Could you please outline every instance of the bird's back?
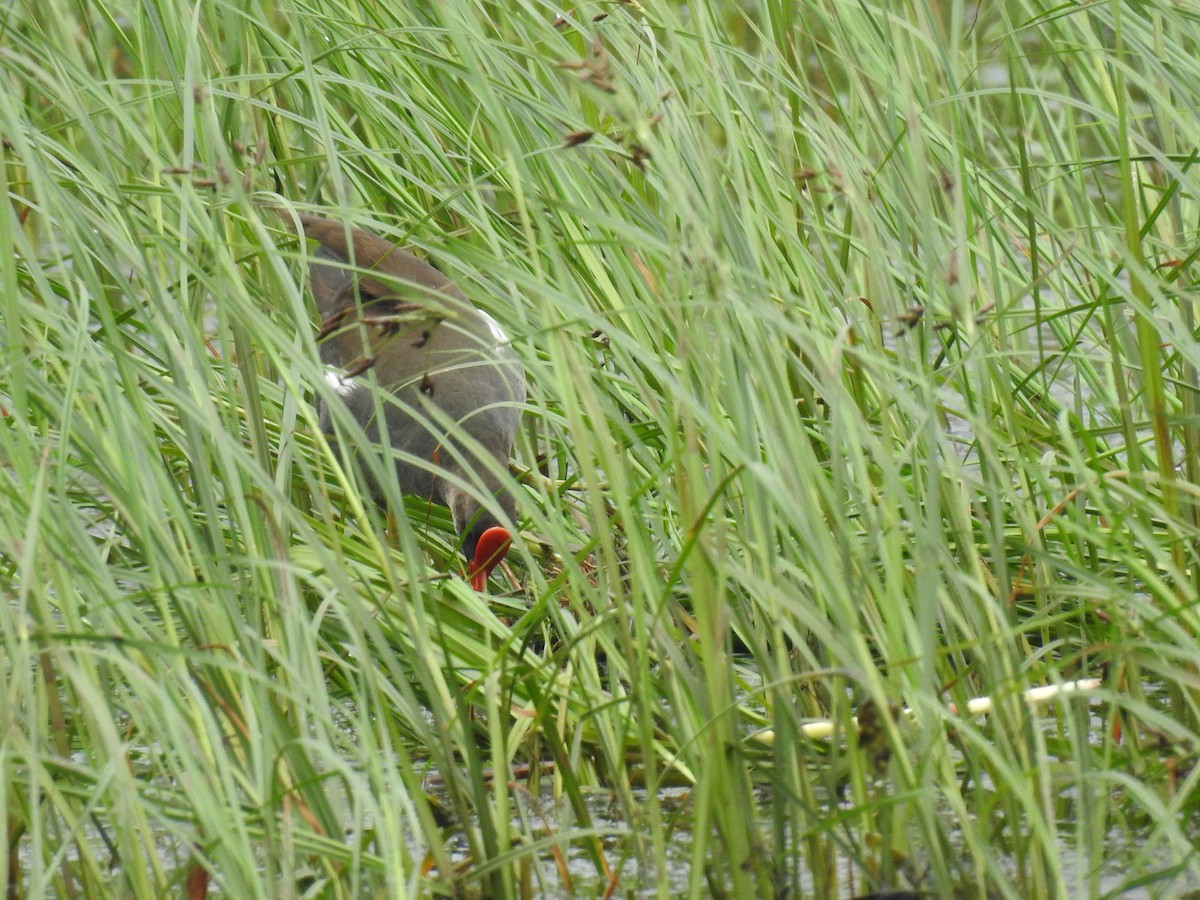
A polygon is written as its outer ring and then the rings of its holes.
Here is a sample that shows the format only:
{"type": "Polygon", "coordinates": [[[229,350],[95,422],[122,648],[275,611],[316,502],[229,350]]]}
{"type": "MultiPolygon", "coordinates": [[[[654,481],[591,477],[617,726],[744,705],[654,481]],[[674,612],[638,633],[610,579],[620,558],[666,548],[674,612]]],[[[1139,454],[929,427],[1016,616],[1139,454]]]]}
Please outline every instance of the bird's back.
{"type": "MultiPolygon", "coordinates": [[[[480,482],[484,491],[495,494],[498,480],[492,471],[507,464],[525,398],[525,377],[504,333],[490,316],[470,304],[457,286],[433,266],[373,234],[318,217],[301,216],[306,235],[319,243],[310,266],[312,289],[322,320],[321,359],[333,369],[334,386],[374,442],[384,439],[376,423],[376,395],[368,388],[372,375],[380,387],[387,438],[396,456],[396,470],[402,491],[442,502],[455,510],[462,500],[455,494],[457,481],[480,482]]],[[[330,426],[327,409],[322,424],[330,426]]]]}

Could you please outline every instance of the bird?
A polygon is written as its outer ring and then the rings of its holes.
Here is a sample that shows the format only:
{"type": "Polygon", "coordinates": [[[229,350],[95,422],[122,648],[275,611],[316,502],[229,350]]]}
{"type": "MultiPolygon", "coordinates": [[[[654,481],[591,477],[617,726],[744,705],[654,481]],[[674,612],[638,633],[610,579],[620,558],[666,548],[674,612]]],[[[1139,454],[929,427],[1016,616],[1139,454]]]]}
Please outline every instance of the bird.
{"type": "MultiPolygon", "coordinates": [[[[467,563],[467,578],[479,592],[512,546],[510,532],[479,498],[491,493],[510,523],[516,521],[515,500],[496,473],[508,465],[526,396],[526,376],[505,332],[491,315],[473,305],[457,285],[435,267],[373,232],[314,215],[296,216],[305,236],[316,244],[309,261],[310,287],[321,321],[317,336],[320,359],[327,368],[326,379],[374,444],[382,444],[386,432],[401,492],[442,503],[448,508],[467,563]],[[383,427],[377,420],[379,405],[369,385],[371,371],[382,390],[383,427]]],[[[323,431],[332,434],[333,411],[318,399],[318,416],[323,431]]],[[[376,499],[382,500],[382,491],[372,483],[376,499]]]]}

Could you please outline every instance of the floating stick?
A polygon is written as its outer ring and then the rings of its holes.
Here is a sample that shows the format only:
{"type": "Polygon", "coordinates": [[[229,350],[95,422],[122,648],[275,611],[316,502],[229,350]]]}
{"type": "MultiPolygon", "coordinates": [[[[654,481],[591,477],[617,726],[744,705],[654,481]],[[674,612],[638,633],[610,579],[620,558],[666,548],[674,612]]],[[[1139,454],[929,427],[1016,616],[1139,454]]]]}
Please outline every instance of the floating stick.
{"type": "MultiPolygon", "coordinates": [[[[1025,702],[1031,706],[1076,694],[1091,692],[1100,688],[1103,681],[1097,677],[1026,689],[1023,695],[1025,702]]],[[[801,732],[807,737],[813,739],[828,739],[835,731],[834,723],[830,720],[815,720],[804,723],[801,727],[801,732]]],[[[985,715],[991,712],[995,703],[990,696],[971,698],[967,704],[968,715],[975,716],[985,715]]],[[[768,729],[750,736],[756,740],[767,745],[773,745],[775,738],[774,730],[768,729]]],[[[949,707],[951,712],[957,712],[957,706],[951,703],[949,707]]],[[[912,716],[912,709],[905,708],[904,713],[912,716]]],[[[851,721],[857,726],[857,716],[851,721]]]]}

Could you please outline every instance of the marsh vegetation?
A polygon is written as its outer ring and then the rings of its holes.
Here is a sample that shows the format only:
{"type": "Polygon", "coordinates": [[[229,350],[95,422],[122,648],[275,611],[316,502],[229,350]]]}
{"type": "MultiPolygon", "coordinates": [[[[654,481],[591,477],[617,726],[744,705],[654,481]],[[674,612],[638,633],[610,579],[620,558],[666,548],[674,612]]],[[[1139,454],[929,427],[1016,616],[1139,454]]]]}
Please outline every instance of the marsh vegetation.
{"type": "Polygon", "coordinates": [[[1200,886],[1200,559],[1197,273],[1200,225],[1200,19],[1191,3],[747,3],[301,0],[118,4],[16,1],[0,10],[0,157],[8,195],[0,217],[0,794],[7,847],[0,868],[12,897],[850,896],[889,888],[974,898],[1179,896],[1200,886]],[[415,496],[377,508],[345,450],[322,435],[313,398],[327,396],[303,245],[274,209],[307,211],[369,227],[435,264],[503,326],[530,382],[511,474],[521,533],[486,595],[465,582],[448,511],[415,496]],[[1083,679],[1089,689],[1032,705],[1024,692],[1083,679]]]}

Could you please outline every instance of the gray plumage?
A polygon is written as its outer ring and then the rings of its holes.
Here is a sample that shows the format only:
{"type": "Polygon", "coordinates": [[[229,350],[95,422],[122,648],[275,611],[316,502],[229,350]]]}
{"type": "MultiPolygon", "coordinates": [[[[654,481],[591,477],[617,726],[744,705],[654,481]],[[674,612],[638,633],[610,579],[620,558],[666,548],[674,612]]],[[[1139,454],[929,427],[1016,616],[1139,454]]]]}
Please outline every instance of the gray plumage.
{"type": "MultiPolygon", "coordinates": [[[[479,535],[498,522],[476,499],[480,493],[493,493],[510,519],[515,520],[514,499],[501,489],[493,469],[507,466],[526,394],[524,373],[503,332],[490,316],[473,306],[458,287],[436,268],[372,233],[319,217],[299,215],[306,237],[317,242],[310,268],[312,292],[322,320],[319,336],[321,360],[333,369],[329,379],[372,441],[382,443],[376,419],[376,399],[366,387],[369,370],[390,396],[383,398],[384,421],[391,448],[400,454],[394,462],[401,491],[443,503],[449,508],[468,560],[473,559],[479,535]],[[477,484],[474,495],[461,485],[477,484]],[[468,435],[471,441],[455,440],[455,434],[468,435]],[[480,447],[490,460],[474,455],[480,447]]],[[[322,427],[331,430],[329,409],[321,409],[322,427]]]]}

